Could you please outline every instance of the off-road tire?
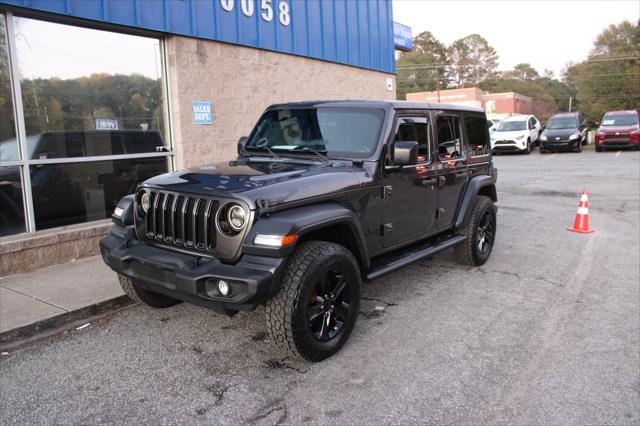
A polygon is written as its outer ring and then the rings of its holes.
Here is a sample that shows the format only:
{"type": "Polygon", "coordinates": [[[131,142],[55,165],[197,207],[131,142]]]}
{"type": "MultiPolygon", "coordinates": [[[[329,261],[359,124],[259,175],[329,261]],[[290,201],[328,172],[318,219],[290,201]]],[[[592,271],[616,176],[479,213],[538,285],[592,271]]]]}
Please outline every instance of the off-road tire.
{"type": "Polygon", "coordinates": [[[487,196],[479,195],[477,197],[469,220],[465,227],[460,229],[458,233],[465,236],[466,240],[461,244],[455,247],[455,251],[456,259],[460,264],[474,266],[482,266],[489,258],[495,242],[495,236],[497,228],[496,215],[496,209],[492,199],[487,196]],[[490,247],[487,253],[481,253],[476,242],[476,237],[480,220],[483,218],[487,211],[492,217],[494,226],[493,239],[490,247]]]}
{"type": "Polygon", "coordinates": [[[360,270],[357,262],[352,253],[345,247],[334,243],[318,241],[304,242],[289,258],[285,268],[278,293],[267,302],[265,311],[267,328],[273,340],[278,346],[296,356],[312,362],[322,361],[339,351],[348,339],[355,325],[359,313],[360,297],[360,270]],[[313,337],[309,328],[304,306],[308,301],[319,274],[333,266],[341,268],[348,274],[350,293],[352,297],[349,320],[345,322],[339,335],[327,342],[321,342],[313,337]]]}
{"type": "Polygon", "coordinates": [[[131,299],[135,301],[153,308],[159,309],[171,307],[181,302],[166,295],[150,292],[141,288],[132,278],[122,274],[118,274],[118,278],[121,286],[124,291],[131,299]]]}

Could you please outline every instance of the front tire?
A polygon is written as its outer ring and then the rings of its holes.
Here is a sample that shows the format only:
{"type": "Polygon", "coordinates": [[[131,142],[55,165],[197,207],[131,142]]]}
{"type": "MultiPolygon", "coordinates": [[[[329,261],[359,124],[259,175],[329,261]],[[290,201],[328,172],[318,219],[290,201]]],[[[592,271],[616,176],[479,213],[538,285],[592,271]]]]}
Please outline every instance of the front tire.
{"type": "Polygon", "coordinates": [[[156,309],[161,309],[170,307],[180,303],[180,301],[158,293],[150,292],[140,287],[132,278],[122,274],[118,274],[118,278],[121,286],[124,291],[132,300],[156,309]]]}
{"type": "Polygon", "coordinates": [[[531,143],[530,139],[527,139],[527,143],[526,147],[523,151],[524,154],[529,155],[531,152],[531,143]]]}
{"type": "Polygon", "coordinates": [[[490,256],[495,240],[497,226],[496,217],[496,209],[492,199],[483,195],[478,195],[473,208],[470,219],[465,227],[461,230],[461,234],[465,236],[466,240],[461,244],[455,247],[456,258],[459,263],[472,266],[480,266],[484,264],[490,256]]]}
{"type": "Polygon", "coordinates": [[[598,152],[603,152],[604,150],[603,148],[597,145],[596,144],[595,151],[598,152]]]}
{"type": "Polygon", "coordinates": [[[344,247],[334,243],[318,241],[310,241],[302,244],[293,254],[286,265],[279,292],[266,303],[266,323],[271,336],[277,345],[296,356],[312,362],[324,360],[339,351],[349,338],[358,317],[360,301],[360,269],[352,253],[344,247]]]}

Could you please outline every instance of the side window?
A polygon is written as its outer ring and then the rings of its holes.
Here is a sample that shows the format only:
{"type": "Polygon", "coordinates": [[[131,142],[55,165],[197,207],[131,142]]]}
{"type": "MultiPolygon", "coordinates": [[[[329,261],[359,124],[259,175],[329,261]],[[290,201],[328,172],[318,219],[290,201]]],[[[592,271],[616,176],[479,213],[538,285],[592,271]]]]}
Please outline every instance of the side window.
{"type": "MultiPolygon", "coordinates": [[[[436,122],[438,149],[439,158],[447,160],[459,158],[463,158],[462,144],[460,134],[459,117],[456,115],[439,115],[436,122]]],[[[486,122],[482,125],[486,126],[486,122]]]]}
{"type": "Polygon", "coordinates": [[[403,117],[398,119],[397,129],[394,141],[414,141],[418,142],[418,162],[422,162],[428,160],[429,156],[429,139],[428,135],[427,122],[425,118],[415,118],[403,117]]]}
{"type": "Polygon", "coordinates": [[[466,116],[464,121],[469,144],[472,156],[477,156],[484,155],[489,153],[489,144],[486,125],[485,126],[485,121],[482,117],[476,116],[466,116]]]}

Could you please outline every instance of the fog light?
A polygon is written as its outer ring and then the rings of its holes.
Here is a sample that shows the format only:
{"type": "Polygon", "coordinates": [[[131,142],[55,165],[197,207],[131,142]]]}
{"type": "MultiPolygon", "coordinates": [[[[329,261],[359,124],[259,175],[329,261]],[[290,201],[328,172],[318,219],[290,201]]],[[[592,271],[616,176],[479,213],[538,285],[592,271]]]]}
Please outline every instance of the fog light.
{"type": "Polygon", "coordinates": [[[228,283],[227,282],[223,280],[219,280],[218,285],[218,289],[221,295],[225,296],[229,295],[230,291],[230,287],[228,283]]]}

